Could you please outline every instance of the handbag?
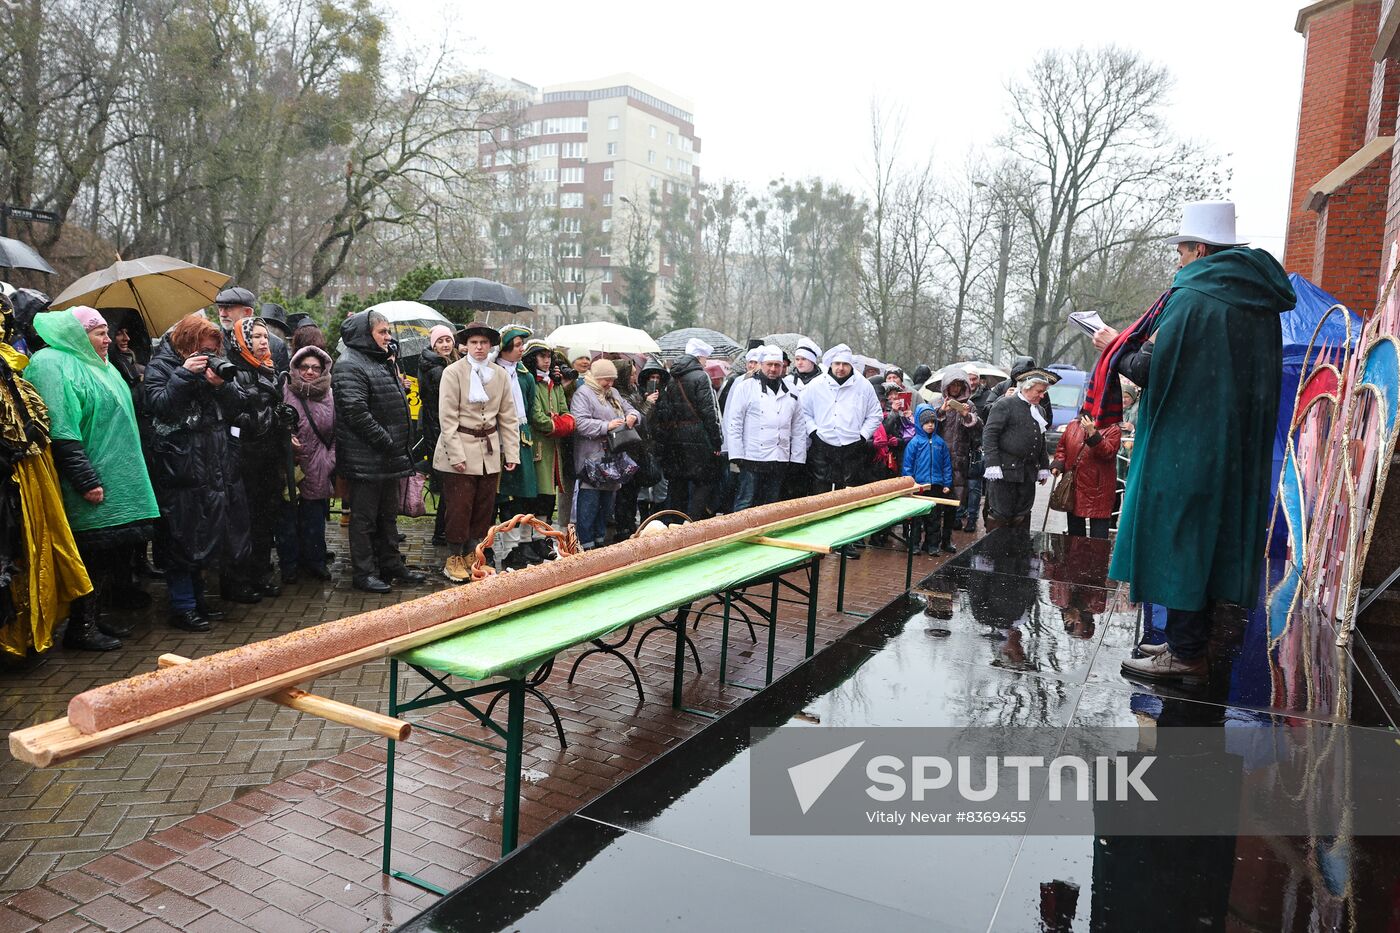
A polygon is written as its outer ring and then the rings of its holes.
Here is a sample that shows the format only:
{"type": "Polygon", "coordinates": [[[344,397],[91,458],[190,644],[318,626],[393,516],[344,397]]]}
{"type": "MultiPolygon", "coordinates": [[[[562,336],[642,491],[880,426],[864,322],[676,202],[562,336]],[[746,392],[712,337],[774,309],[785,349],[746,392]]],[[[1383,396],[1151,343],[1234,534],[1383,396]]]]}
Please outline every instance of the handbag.
{"type": "Polygon", "coordinates": [[[1074,502],[1075,479],[1078,465],[1088,444],[1081,440],[1081,448],[1075,460],[1075,464],[1061,476],[1052,491],[1049,502],[1049,508],[1058,511],[1069,513],[1072,509],[1074,502]]]}
{"type": "Polygon", "coordinates": [[[635,427],[625,426],[609,431],[607,437],[607,445],[609,452],[614,454],[633,451],[642,445],[642,437],[635,427]]]}
{"type": "Polygon", "coordinates": [[[582,477],[587,484],[596,488],[603,489],[622,485],[639,471],[638,463],[625,453],[609,454],[598,460],[588,460],[583,464],[582,477]]]}
{"type": "Polygon", "coordinates": [[[424,500],[424,489],[426,477],[422,473],[415,471],[400,480],[400,491],[398,511],[399,515],[410,517],[420,517],[426,515],[426,506],[424,500]]]}

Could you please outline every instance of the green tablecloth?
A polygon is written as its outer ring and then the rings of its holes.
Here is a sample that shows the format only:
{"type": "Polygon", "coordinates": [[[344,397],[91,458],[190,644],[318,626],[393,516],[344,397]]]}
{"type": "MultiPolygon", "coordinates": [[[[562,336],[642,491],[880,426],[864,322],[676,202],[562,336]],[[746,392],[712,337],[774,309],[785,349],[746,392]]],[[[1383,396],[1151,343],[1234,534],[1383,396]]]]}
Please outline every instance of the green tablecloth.
{"type": "Polygon", "coordinates": [[[770,535],[772,538],[805,544],[839,547],[859,540],[903,520],[926,513],[933,507],[933,503],[905,497],[899,497],[836,515],[770,535]]]}
{"type": "MultiPolygon", "coordinates": [[[[808,561],[812,554],[778,546],[738,542],[698,556],[646,568],[624,578],[603,583],[398,655],[403,662],[475,680],[502,675],[521,675],[561,651],[687,603],[808,561]]],[[[774,538],[836,547],[855,541],[894,523],[927,511],[931,504],[900,497],[774,534],[774,538]]]]}

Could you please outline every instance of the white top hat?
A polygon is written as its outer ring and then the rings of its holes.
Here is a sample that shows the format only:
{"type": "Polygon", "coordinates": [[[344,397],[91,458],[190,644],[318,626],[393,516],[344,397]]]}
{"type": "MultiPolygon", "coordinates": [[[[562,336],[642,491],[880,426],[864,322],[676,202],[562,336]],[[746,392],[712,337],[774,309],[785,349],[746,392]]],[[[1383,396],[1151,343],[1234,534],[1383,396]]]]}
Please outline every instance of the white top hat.
{"type": "Polygon", "coordinates": [[[1229,201],[1200,201],[1185,204],[1179,234],[1168,238],[1167,243],[1172,245],[1187,242],[1196,242],[1219,247],[1230,247],[1247,245],[1237,239],[1235,204],[1229,201]]]}

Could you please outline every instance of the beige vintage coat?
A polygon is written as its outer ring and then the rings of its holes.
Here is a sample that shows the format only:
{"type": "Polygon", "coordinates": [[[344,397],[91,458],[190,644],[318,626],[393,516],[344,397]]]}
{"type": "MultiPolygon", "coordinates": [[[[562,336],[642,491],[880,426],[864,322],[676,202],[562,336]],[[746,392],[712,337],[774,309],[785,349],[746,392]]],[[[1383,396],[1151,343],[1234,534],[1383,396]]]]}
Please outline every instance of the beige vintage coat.
{"type": "Polygon", "coordinates": [[[501,473],[503,455],[505,463],[518,464],[520,447],[519,421],[509,384],[508,375],[497,366],[491,365],[492,379],[486,384],[487,402],[469,403],[471,367],[467,357],[448,365],[441,378],[439,405],[441,434],[434,452],[433,469],[446,473],[453,472],[453,464],[466,462],[469,475],[484,475],[501,473]],[[491,437],[479,437],[458,431],[459,427],[481,430],[493,425],[498,428],[491,437]]]}

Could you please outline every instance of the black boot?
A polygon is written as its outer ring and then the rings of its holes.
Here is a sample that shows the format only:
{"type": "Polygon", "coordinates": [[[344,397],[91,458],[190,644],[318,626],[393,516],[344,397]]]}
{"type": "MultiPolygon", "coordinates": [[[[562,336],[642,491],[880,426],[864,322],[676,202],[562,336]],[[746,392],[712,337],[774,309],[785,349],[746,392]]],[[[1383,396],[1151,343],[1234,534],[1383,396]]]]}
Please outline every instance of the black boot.
{"type": "Polygon", "coordinates": [[[63,639],[63,646],[69,649],[93,651],[112,651],[122,647],[122,642],[118,639],[104,634],[97,628],[97,601],[94,593],[74,601],[71,605],[69,619],[63,639]]]}
{"type": "Polygon", "coordinates": [[[113,621],[108,617],[99,614],[96,624],[98,631],[107,636],[118,639],[123,639],[131,636],[134,630],[134,626],[113,621]]]}
{"type": "Polygon", "coordinates": [[[526,555],[524,545],[516,545],[502,562],[502,570],[521,570],[531,565],[526,555]]]}
{"type": "Polygon", "coordinates": [[[553,542],[550,538],[540,538],[531,542],[531,547],[535,556],[539,562],[555,560],[556,558],[553,542]]]}

